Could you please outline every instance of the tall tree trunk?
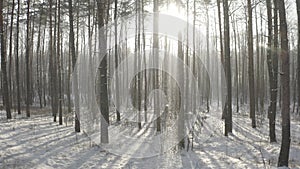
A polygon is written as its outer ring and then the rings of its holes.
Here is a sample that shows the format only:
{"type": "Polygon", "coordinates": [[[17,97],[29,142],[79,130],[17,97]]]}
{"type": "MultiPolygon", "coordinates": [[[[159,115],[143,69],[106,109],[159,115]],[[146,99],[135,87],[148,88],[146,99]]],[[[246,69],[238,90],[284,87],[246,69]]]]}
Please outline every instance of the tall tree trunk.
{"type": "Polygon", "coordinates": [[[20,0],[18,0],[17,19],[16,36],[15,55],[16,56],[15,61],[16,73],[15,71],[16,75],[16,82],[17,98],[17,108],[18,114],[21,114],[21,105],[20,88],[19,71],[19,25],[20,9],[20,0]]]}
{"type": "MultiPolygon", "coordinates": [[[[115,25],[114,23],[115,29],[115,70],[117,70],[119,62],[118,59],[118,29],[117,24],[118,26],[117,20],[118,4],[118,0],[115,0],[115,2],[114,19],[115,25]]],[[[116,89],[116,106],[115,104],[116,108],[116,114],[117,118],[116,120],[118,123],[121,119],[119,109],[120,104],[119,97],[119,79],[118,72],[116,72],[115,77],[116,75],[115,79],[116,79],[115,85],[116,89]]]]}
{"type": "Polygon", "coordinates": [[[268,25],[268,41],[267,56],[267,60],[269,76],[270,94],[270,105],[268,110],[269,126],[269,132],[270,142],[276,142],[275,124],[276,110],[277,90],[276,92],[277,85],[275,81],[275,76],[277,76],[277,72],[274,70],[277,65],[274,65],[274,60],[272,60],[272,55],[276,53],[277,52],[272,52],[272,27],[272,14],[271,9],[272,11],[271,4],[271,0],[268,0],[266,1],[267,5],[268,25]]]}
{"type": "Polygon", "coordinates": [[[234,46],[235,50],[234,48],[235,58],[235,66],[236,70],[234,71],[236,71],[235,78],[236,94],[236,112],[239,112],[239,85],[238,87],[239,83],[239,76],[238,69],[239,71],[238,64],[238,59],[237,44],[237,33],[236,29],[237,29],[236,25],[236,21],[232,21],[233,25],[234,41],[234,46]]]}
{"type": "Polygon", "coordinates": [[[27,3],[27,31],[26,48],[26,58],[25,56],[26,62],[26,116],[29,117],[30,117],[30,102],[31,98],[30,89],[31,91],[30,84],[30,67],[29,63],[30,47],[30,29],[30,0],[28,0],[27,3]]]}
{"type": "MultiPolygon", "coordinates": [[[[142,101],[141,90],[142,82],[141,77],[141,73],[138,73],[137,78],[137,93],[138,111],[138,128],[140,129],[142,128],[141,121],[141,116],[142,104],[141,99],[142,101]]],[[[137,15],[138,13],[138,21],[137,40],[138,40],[137,43],[138,50],[137,51],[138,57],[142,56],[141,55],[141,4],[142,3],[138,2],[137,15]]],[[[140,72],[141,69],[142,58],[136,58],[137,60],[137,68],[140,72]]]]}
{"type": "MultiPolygon", "coordinates": [[[[144,0],[142,0],[142,10],[141,8],[142,12],[142,30],[143,46],[143,60],[144,66],[146,69],[147,65],[146,67],[147,62],[146,55],[146,44],[145,29],[144,12],[145,14],[144,7],[144,0]]],[[[148,119],[147,118],[147,113],[148,109],[147,105],[148,97],[147,98],[148,92],[148,87],[147,82],[148,84],[147,75],[147,71],[145,68],[144,73],[144,92],[145,90],[144,95],[144,120],[146,123],[148,119]]]]}
{"type": "Polygon", "coordinates": [[[63,99],[62,90],[62,81],[61,68],[62,70],[61,64],[62,60],[60,60],[60,40],[61,36],[60,25],[60,0],[57,0],[58,19],[57,26],[57,57],[58,75],[58,97],[59,95],[58,100],[59,120],[59,125],[61,125],[63,124],[62,115],[62,103],[63,99]]]}
{"type": "Polygon", "coordinates": [[[78,80],[78,76],[76,68],[76,60],[77,60],[75,48],[74,31],[74,27],[73,23],[74,23],[73,15],[73,11],[72,0],[69,0],[69,15],[70,29],[70,33],[69,37],[70,47],[72,56],[72,60],[73,78],[73,84],[74,88],[75,104],[74,102],[75,108],[75,132],[80,132],[80,117],[79,98],[78,80]]]}
{"type": "MultiPolygon", "coordinates": [[[[178,114],[177,119],[178,117],[178,139],[179,143],[178,145],[179,149],[184,149],[185,142],[184,141],[184,111],[179,111],[184,108],[183,107],[184,105],[183,106],[184,101],[182,101],[184,94],[181,93],[184,92],[179,90],[179,94],[178,107],[177,106],[178,110],[177,112],[178,114]]],[[[184,59],[183,46],[182,41],[182,37],[181,33],[179,33],[178,38],[178,57],[182,62],[184,59]]],[[[184,86],[184,79],[183,81],[184,74],[184,70],[182,70],[180,63],[179,65],[178,63],[177,72],[179,79],[182,79],[178,82],[179,84],[179,86],[184,86]]]]}
{"type": "Polygon", "coordinates": [[[105,33],[105,31],[103,27],[105,23],[104,21],[105,17],[105,13],[107,2],[106,0],[97,0],[98,16],[98,21],[99,37],[99,41],[100,57],[103,57],[99,66],[99,75],[98,77],[100,82],[98,86],[100,86],[98,98],[100,99],[100,104],[99,102],[101,114],[101,143],[108,143],[109,141],[108,133],[109,119],[108,95],[107,90],[107,51],[106,53],[107,43],[105,33]]]}
{"type": "Polygon", "coordinates": [[[255,128],[256,128],[256,124],[255,109],[255,96],[254,81],[254,77],[253,58],[253,38],[252,19],[252,7],[251,0],[247,0],[248,16],[248,55],[249,61],[248,65],[249,85],[250,103],[250,117],[252,120],[252,127],[255,128]]]}
{"type": "Polygon", "coordinates": [[[12,83],[12,50],[13,34],[13,23],[14,13],[15,1],[13,0],[12,3],[11,19],[10,32],[10,36],[9,53],[9,68],[8,79],[9,77],[8,81],[10,97],[10,102],[8,103],[12,104],[9,106],[12,106],[13,96],[12,98],[13,94],[12,89],[13,84],[12,83]]]}
{"type": "MultiPolygon", "coordinates": [[[[43,107],[42,100],[42,91],[41,87],[42,87],[40,79],[41,65],[41,54],[40,50],[41,38],[41,30],[42,18],[40,15],[39,19],[38,34],[37,46],[36,53],[37,54],[36,57],[36,75],[37,85],[36,83],[38,90],[37,88],[38,92],[38,94],[40,106],[41,109],[43,107]]],[[[43,7],[42,9],[39,10],[43,11],[43,7]]]]}
{"type": "Polygon", "coordinates": [[[1,44],[1,64],[3,83],[3,87],[2,89],[4,98],[3,100],[5,105],[6,111],[7,119],[11,119],[12,118],[11,113],[10,107],[9,92],[7,75],[6,60],[6,49],[4,29],[3,12],[3,1],[1,0],[0,5],[0,26],[1,44]]]}
{"type": "Polygon", "coordinates": [[[278,167],[283,166],[287,166],[288,168],[289,156],[290,144],[291,140],[290,135],[290,82],[289,51],[288,43],[287,28],[286,16],[285,7],[285,2],[283,1],[278,1],[280,23],[281,55],[282,72],[281,77],[282,91],[283,89],[282,98],[282,140],[280,152],[278,162],[278,167]]]}
{"type": "Polygon", "coordinates": [[[231,71],[230,52],[230,34],[229,15],[229,11],[228,0],[224,0],[223,2],[224,14],[224,39],[225,59],[226,72],[227,92],[227,99],[225,107],[225,136],[228,136],[228,133],[232,133],[232,86],[231,71]]]}
{"type": "MultiPolygon", "coordinates": [[[[153,55],[158,58],[159,52],[158,50],[159,48],[158,26],[159,14],[158,15],[159,9],[159,1],[157,0],[153,0],[153,10],[154,14],[153,29],[154,30],[153,35],[153,55]]],[[[154,98],[154,109],[157,119],[156,117],[157,132],[161,132],[161,117],[158,115],[160,115],[159,100],[159,96],[157,92],[156,91],[154,98]]],[[[159,71],[157,70],[155,71],[154,80],[154,88],[157,89],[158,89],[159,85],[159,71]]],[[[159,63],[158,60],[154,60],[154,64],[158,67],[159,63]]]]}
{"type": "MultiPolygon", "coordinates": [[[[226,68],[225,67],[224,59],[223,42],[222,24],[221,13],[221,7],[220,2],[221,4],[220,0],[217,0],[218,16],[219,26],[220,46],[220,57],[223,68],[222,66],[221,71],[222,73],[222,69],[226,68]]],[[[221,85],[221,89],[222,93],[221,97],[222,103],[222,107],[223,107],[226,101],[225,102],[225,98],[224,94],[223,94],[226,89],[225,89],[224,85],[221,85]]],[[[225,119],[226,109],[223,109],[222,112],[222,119],[225,119]]],[[[225,80],[223,76],[221,76],[221,83],[225,82],[225,80]]]]}
{"type": "Polygon", "coordinates": [[[259,65],[260,60],[260,56],[259,37],[258,24],[257,9],[257,5],[253,8],[255,8],[255,23],[256,39],[256,85],[255,89],[256,95],[255,101],[256,111],[261,113],[263,112],[259,111],[259,102],[261,99],[261,95],[262,91],[260,91],[260,72],[263,73],[265,73],[261,70],[260,69],[260,63],[259,65]]]}
{"type": "MultiPolygon", "coordinates": [[[[208,7],[209,4],[207,2],[205,9],[206,7],[206,23],[207,21],[206,26],[206,49],[207,55],[206,53],[207,57],[207,70],[210,71],[210,40],[209,35],[210,37],[210,30],[209,32],[210,27],[209,24],[210,24],[209,20],[210,20],[209,16],[208,7]]],[[[207,112],[209,112],[210,108],[210,85],[211,85],[210,83],[206,83],[206,93],[207,91],[206,96],[207,94],[206,99],[206,104],[207,112]]],[[[187,47],[187,54],[188,52],[188,45],[187,47]]],[[[187,57],[188,59],[188,56],[187,57]]]]}
{"type": "Polygon", "coordinates": [[[297,83],[298,97],[298,101],[297,112],[299,115],[300,99],[300,1],[298,0],[296,0],[297,7],[298,29],[298,42],[297,46],[298,50],[297,57],[297,83]]]}

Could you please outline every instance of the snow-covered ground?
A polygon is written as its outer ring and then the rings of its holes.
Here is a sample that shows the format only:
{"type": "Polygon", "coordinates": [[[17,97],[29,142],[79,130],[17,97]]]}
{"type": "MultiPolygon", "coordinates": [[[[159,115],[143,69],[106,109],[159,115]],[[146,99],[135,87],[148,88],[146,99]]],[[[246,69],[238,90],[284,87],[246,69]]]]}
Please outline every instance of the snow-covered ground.
{"type": "MultiPolygon", "coordinates": [[[[13,115],[14,119],[7,121],[5,118],[5,111],[0,111],[0,168],[103,168],[113,169],[115,168],[150,169],[155,168],[159,169],[180,168],[257,168],[276,168],[278,156],[280,148],[281,133],[280,128],[280,117],[277,117],[277,137],[278,143],[269,144],[268,139],[268,120],[263,121],[258,118],[258,125],[257,129],[252,129],[250,120],[245,113],[233,115],[233,134],[227,138],[223,136],[223,121],[214,122],[218,127],[207,128],[213,130],[208,134],[204,134],[205,138],[199,134],[196,136],[193,151],[177,153],[171,150],[161,155],[142,158],[131,158],[128,156],[116,155],[103,149],[94,143],[83,133],[75,133],[72,124],[65,125],[61,126],[53,122],[53,119],[49,113],[45,113],[41,114],[37,113],[28,119],[21,115],[13,115]]],[[[293,119],[291,123],[291,133],[290,168],[300,168],[300,121],[293,119]]],[[[209,116],[204,123],[204,126],[209,126],[209,116]]],[[[220,111],[216,109],[212,109],[211,112],[220,111]]]]}

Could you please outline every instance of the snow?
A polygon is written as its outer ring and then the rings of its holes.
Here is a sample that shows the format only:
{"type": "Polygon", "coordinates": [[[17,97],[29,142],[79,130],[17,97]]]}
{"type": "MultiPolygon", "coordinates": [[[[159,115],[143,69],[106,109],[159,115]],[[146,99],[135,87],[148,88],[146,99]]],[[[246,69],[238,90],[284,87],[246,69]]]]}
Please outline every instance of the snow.
{"type": "MultiPolygon", "coordinates": [[[[43,168],[47,169],[58,168],[103,168],[112,169],[116,168],[145,169],[160,168],[158,169],[181,168],[258,168],[276,168],[280,147],[281,133],[280,118],[278,115],[276,125],[277,143],[269,143],[268,132],[268,123],[267,118],[258,118],[258,124],[256,129],[252,129],[250,120],[247,113],[234,113],[233,118],[233,133],[227,138],[223,136],[223,121],[213,116],[221,110],[213,107],[203,122],[203,127],[200,134],[200,128],[195,128],[194,150],[188,152],[184,150],[178,153],[172,148],[162,153],[152,156],[148,156],[136,158],[134,154],[125,153],[135,150],[145,151],[148,154],[150,150],[155,151],[157,147],[153,145],[148,145],[154,147],[135,147],[135,144],[129,145],[127,149],[121,146],[120,151],[116,153],[107,151],[105,145],[97,144],[83,132],[79,133],[74,133],[74,126],[59,125],[53,122],[52,116],[48,112],[41,114],[37,113],[30,118],[26,118],[22,115],[13,114],[13,120],[6,120],[4,111],[0,111],[0,168],[43,168]]],[[[289,168],[300,168],[300,123],[298,119],[292,118],[291,127],[291,143],[289,168]]],[[[112,133],[114,128],[125,126],[115,125],[109,128],[112,133]]],[[[126,142],[127,137],[117,137],[122,142],[126,142]]],[[[118,135],[118,133],[114,133],[111,135],[118,135]]],[[[115,139],[110,135],[111,139],[115,139]]],[[[242,112],[247,112],[242,109],[242,112]]]]}

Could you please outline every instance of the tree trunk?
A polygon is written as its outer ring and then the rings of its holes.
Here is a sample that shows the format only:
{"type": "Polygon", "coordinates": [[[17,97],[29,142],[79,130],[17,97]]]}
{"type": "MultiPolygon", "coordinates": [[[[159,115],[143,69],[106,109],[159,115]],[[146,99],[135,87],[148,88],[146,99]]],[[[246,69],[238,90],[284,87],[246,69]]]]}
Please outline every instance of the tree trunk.
{"type": "Polygon", "coordinates": [[[254,79],[253,60],[253,38],[252,19],[252,7],[251,0],[247,0],[248,14],[248,55],[249,61],[248,65],[249,85],[250,103],[250,117],[252,121],[252,127],[255,128],[256,128],[256,124],[255,109],[255,98],[254,79]]]}
{"type": "MultiPolygon", "coordinates": [[[[159,4],[158,0],[153,0],[153,10],[154,14],[153,29],[154,30],[153,35],[153,55],[156,57],[158,57],[159,53],[159,47],[158,26],[159,14],[158,16],[159,8],[159,4]]],[[[158,115],[160,115],[159,100],[159,96],[157,92],[155,92],[154,101],[154,109],[156,116],[156,118],[157,132],[161,132],[161,117],[158,115]]],[[[159,71],[157,70],[155,71],[154,80],[154,88],[157,89],[158,89],[159,85],[159,71]]],[[[154,60],[154,64],[158,67],[159,63],[158,64],[158,60],[154,60]]]]}
{"type": "MultiPolygon", "coordinates": [[[[209,28],[210,30],[209,24],[210,24],[209,20],[210,20],[209,16],[208,7],[209,4],[206,4],[206,23],[207,21],[206,26],[206,47],[207,63],[207,71],[210,71],[210,38],[209,40],[210,33],[209,28]]],[[[210,83],[206,83],[206,104],[207,112],[211,111],[210,110],[210,85],[211,85],[210,83]]],[[[188,45],[187,47],[187,54],[188,52],[188,45]]],[[[187,86],[186,86],[187,88],[189,87],[187,86]]],[[[186,95],[188,95],[187,93],[186,95]]],[[[188,31],[188,28],[187,29],[188,31]]],[[[188,44],[188,41],[187,42],[188,44]]],[[[188,59],[188,56],[187,57],[188,59]]],[[[188,83],[188,80],[187,81],[188,83]]]]}
{"type": "MultiPolygon", "coordinates": [[[[118,68],[119,61],[118,60],[118,36],[117,31],[118,33],[118,29],[117,24],[118,26],[117,20],[118,4],[118,0],[115,0],[115,2],[114,19],[115,25],[114,23],[115,29],[115,70],[119,69],[118,68]]],[[[118,123],[121,119],[119,109],[120,104],[119,97],[119,79],[118,72],[116,72],[115,76],[116,82],[115,80],[116,93],[115,97],[116,101],[115,105],[116,109],[116,114],[117,118],[116,120],[118,123]]]]}
{"type": "Polygon", "coordinates": [[[274,68],[278,65],[274,65],[274,63],[272,59],[272,55],[276,53],[274,51],[273,53],[271,49],[272,47],[272,27],[271,0],[268,0],[266,1],[267,5],[268,25],[268,41],[267,56],[267,60],[269,76],[270,94],[270,105],[268,110],[269,126],[269,130],[270,142],[276,142],[275,123],[276,111],[277,89],[277,84],[275,84],[275,76],[277,76],[277,72],[274,71],[274,68]],[[276,89],[275,87],[276,85],[276,89]]]}
{"type": "MultiPolygon", "coordinates": [[[[221,49],[220,56],[221,61],[223,68],[222,66],[221,71],[222,73],[222,69],[226,68],[224,67],[225,65],[224,60],[223,43],[223,38],[222,27],[221,10],[220,0],[217,0],[218,16],[219,26],[220,46],[220,51],[221,49]]],[[[223,107],[226,101],[225,100],[224,94],[223,94],[226,89],[225,89],[224,85],[221,85],[221,89],[222,93],[221,97],[222,103],[222,107],[223,107]]],[[[222,117],[220,118],[225,119],[226,109],[223,109],[222,112],[222,117]]],[[[225,80],[223,76],[221,76],[221,83],[225,82],[225,80]]]]}
{"type": "Polygon", "coordinates": [[[59,125],[61,125],[63,124],[62,115],[62,103],[63,99],[62,90],[62,81],[61,68],[62,70],[61,64],[62,60],[60,60],[60,40],[61,36],[60,27],[60,0],[57,0],[58,19],[57,26],[57,57],[58,75],[58,101],[59,119],[59,125]]]}
{"type": "Polygon", "coordinates": [[[300,98],[300,1],[298,0],[296,0],[297,7],[298,29],[298,42],[297,46],[298,50],[297,57],[297,84],[298,88],[297,86],[298,94],[298,100],[297,113],[299,114],[300,98]]]}
{"type": "MultiPolygon", "coordinates": [[[[42,18],[40,15],[39,19],[38,34],[37,46],[36,53],[36,75],[37,85],[36,83],[38,90],[37,88],[38,92],[38,96],[39,98],[40,108],[44,107],[43,106],[42,101],[42,91],[41,87],[42,87],[40,79],[41,65],[41,55],[40,57],[41,53],[40,51],[41,37],[41,30],[42,18]]],[[[43,11],[43,7],[42,9],[39,9],[43,11]]]]}
{"type": "MultiPolygon", "coordinates": [[[[181,93],[184,91],[179,90],[179,96],[178,105],[180,106],[177,106],[178,110],[177,109],[178,117],[177,115],[178,121],[178,139],[179,143],[178,145],[179,149],[184,149],[185,142],[184,141],[184,113],[186,113],[182,110],[181,112],[180,110],[183,109],[184,104],[183,106],[184,101],[182,101],[184,94],[181,93]]],[[[182,41],[182,37],[181,33],[179,33],[178,38],[178,58],[182,61],[184,60],[183,47],[182,41]]],[[[177,70],[177,72],[179,79],[182,79],[178,82],[180,87],[184,86],[184,79],[183,81],[184,74],[183,70],[179,69],[181,68],[181,65],[179,63],[177,70]]]]}
{"type": "Polygon", "coordinates": [[[101,114],[101,143],[109,143],[108,131],[109,121],[109,110],[108,103],[107,82],[107,55],[106,51],[107,47],[107,43],[104,30],[103,29],[104,23],[105,13],[107,2],[106,0],[97,0],[98,16],[99,41],[100,57],[101,58],[103,57],[99,66],[99,77],[98,75],[99,80],[98,80],[100,88],[99,91],[99,98],[100,104],[99,102],[101,114]]]}
{"type": "Polygon", "coordinates": [[[226,110],[225,117],[225,136],[228,136],[228,133],[232,133],[232,86],[231,71],[230,52],[230,34],[229,15],[229,11],[228,0],[224,0],[223,2],[224,14],[224,39],[225,59],[226,72],[227,92],[227,99],[225,107],[225,112],[226,110]]]}
{"type": "Polygon", "coordinates": [[[281,81],[283,93],[282,94],[282,140],[280,152],[278,162],[278,167],[283,166],[284,166],[288,167],[289,157],[290,144],[291,140],[290,135],[290,82],[289,51],[288,43],[287,28],[286,16],[285,7],[285,2],[283,1],[278,1],[280,23],[281,47],[281,60],[282,68],[281,81]]]}
{"type": "Polygon", "coordinates": [[[20,88],[19,71],[19,25],[20,9],[20,0],[18,0],[18,4],[17,17],[16,38],[15,52],[16,52],[15,56],[16,56],[15,62],[16,72],[15,71],[16,75],[16,82],[17,98],[17,106],[18,114],[21,114],[21,105],[20,88]]]}
{"type": "Polygon", "coordinates": [[[260,59],[260,55],[259,38],[258,23],[257,10],[257,6],[255,6],[255,23],[256,39],[256,84],[254,86],[256,85],[255,90],[256,94],[255,103],[256,111],[261,113],[263,112],[259,110],[259,102],[261,99],[261,94],[262,92],[260,88],[260,72],[263,73],[265,73],[261,70],[260,69],[260,63],[259,65],[260,59]]]}
{"type": "Polygon", "coordinates": [[[29,32],[30,34],[30,27],[29,29],[30,23],[30,0],[28,0],[27,3],[27,30],[26,47],[26,58],[25,56],[26,62],[26,116],[29,117],[30,117],[30,102],[31,98],[30,85],[30,67],[29,63],[30,45],[30,37],[29,32]]]}
{"type": "Polygon", "coordinates": [[[13,0],[12,3],[11,19],[10,32],[10,36],[9,53],[9,64],[8,83],[10,96],[9,100],[10,98],[9,104],[10,102],[10,106],[12,106],[13,97],[11,96],[13,96],[12,87],[13,86],[12,81],[12,49],[13,33],[13,23],[14,13],[15,1],[13,0]]]}
{"type": "Polygon", "coordinates": [[[77,60],[75,48],[74,32],[74,28],[73,24],[74,20],[73,17],[73,13],[72,0],[69,0],[69,13],[70,31],[69,39],[71,51],[72,56],[72,60],[73,78],[74,93],[75,99],[75,132],[80,132],[80,117],[79,98],[78,80],[78,76],[76,68],[76,60],[77,60]]]}
{"type": "Polygon", "coordinates": [[[9,92],[7,75],[6,64],[6,48],[4,32],[4,28],[3,13],[3,1],[1,0],[0,5],[0,25],[1,43],[1,64],[3,83],[3,87],[2,89],[4,98],[3,100],[5,105],[6,111],[7,119],[11,119],[12,118],[11,113],[10,107],[9,92]]]}

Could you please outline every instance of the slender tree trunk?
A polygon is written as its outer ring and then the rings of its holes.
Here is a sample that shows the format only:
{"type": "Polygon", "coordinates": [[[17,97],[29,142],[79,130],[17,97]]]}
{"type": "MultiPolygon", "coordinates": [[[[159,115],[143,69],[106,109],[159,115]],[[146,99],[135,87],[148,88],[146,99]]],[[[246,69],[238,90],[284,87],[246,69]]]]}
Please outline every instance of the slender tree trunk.
{"type": "Polygon", "coordinates": [[[70,29],[70,33],[69,37],[70,47],[72,56],[72,60],[73,78],[74,91],[75,99],[75,132],[80,132],[80,117],[79,98],[78,80],[78,76],[76,68],[76,60],[77,60],[75,47],[74,32],[74,28],[73,24],[74,22],[73,15],[73,11],[72,0],[69,0],[69,15],[70,29]]]}
{"type": "Polygon", "coordinates": [[[239,86],[238,87],[239,81],[239,76],[238,69],[239,71],[238,64],[238,59],[237,44],[237,40],[236,21],[232,21],[233,25],[234,41],[235,51],[234,49],[235,57],[235,66],[236,70],[234,71],[236,71],[235,78],[236,94],[236,112],[239,112],[239,86]]]}
{"type": "Polygon", "coordinates": [[[4,98],[3,100],[5,105],[6,111],[7,119],[11,119],[12,118],[11,113],[10,106],[9,91],[7,75],[6,64],[6,48],[4,30],[3,12],[3,1],[1,1],[0,4],[0,26],[1,44],[1,67],[3,82],[3,87],[2,89],[4,98]]]}
{"type": "MultiPolygon", "coordinates": [[[[263,116],[264,110],[264,106],[265,96],[268,91],[266,90],[265,89],[265,75],[264,75],[266,71],[265,70],[265,65],[264,67],[265,59],[265,49],[262,47],[260,47],[260,71],[262,72],[260,78],[260,85],[259,83],[262,92],[260,94],[260,102],[261,112],[263,116]]],[[[260,42],[261,44],[265,44],[263,33],[263,18],[262,9],[260,9],[260,22],[261,28],[260,32],[261,32],[260,42]]]]}
{"type": "MultiPolygon", "coordinates": [[[[142,86],[141,73],[138,73],[137,78],[137,93],[138,111],[138,128],[140,129],[142,128],[141,121],[141,112],[142,108],[141,99],[142,101],[141,90],[142,86]]],[[[138,6],[137,11],[138,17],[138,21],[137,40],[137,53],[138,55],[136,56],[140,57],[141,55],[141,5],[139,1],[137,4],[138,6]]],[[[141,64],[142,59],[140,58],[136,58],[137,64],[138,71],[139,70],[141,70],[141,64]]]]}
{"type": "Polygon", "coordinates": [[[21,114],[21,103],[20,92],[20,88],[19,71],[19,25],[20,9],[20,0],[18,0],[17,19],[16,36],[15,55],[16,56],[15,61],[16,73],[15,71],[16,75],[16,82],[17,98],[17,106],[18,114],[21,114]]]}
{"type": "Polygon", "coordinates": [[[255,102],[256,110],[257,112],[261,112],[262,113],[259,109],[259,102],[261,99],[261,95],[262,91],[260,89],[260,72],[263,73],[265,73],[261,70],[260,69],[260,63],[259,65],[260,59],[260,55],[259,40],[258,23],[257,10],[257,6],[255,6],[255,23],[256,39],[256,86],[255,90],[256,94],[255,102]]]}
{"type": "Polygon", "coordinates": [[[298,29],[298,42],[297,46],[298,50],[297,57],[297,80],[298,100],[297,112],[299,115],[300,99],[300,1],[298,0],[296,0],[297,7],[298,29]]]}
{"type": "Polygon", "coordinates": [[[269,126],[269,132],[270,142],[276,142],[275,123],[276,111],[277,89],[274,87],[278,86],[275,84],[275,77],[277,74],[278,73],[274,71],[274,68],[278,65],[274,65],[274,61],[272,59],[272,55],[276,53],[274,52],[272,52],[272,35],[273,37],[272,31],[272,27],[271,0],[268,0],[266,1],[267,5],[268,25],[268,40],[267,57],[268,69],[269,75],[270,95],[270,105],[268,110],[269,126]]]}
{"type": "MultiPolygon", "coordinates": [[[[41,59],[40,61],[41,55],[40,57],[41,53],[40,51],[41,37],[41,29],[42,19],[41,15],[39,19],[38,34],[37,46],[36,55],[37,53],[36,60],[36,71],[37,71],[36,73],[37,87],[39,99],[40,107],[41,108],[43,107],[42,100],[42,91],[41,87],[42,87],[40,79],[41,65],[40,67],[41,63],[41,59]]],[[[43,11],[43,7],[42,9],[39,9],[43,11]]]]}
{"type": "Polygon", "coordinates": [[[61,68],[62,70],[61,64],[62,60],[60,60],[61,55],[60,54],[60,40],[61,36],[60,25],[60,0],[57,0],[58,15],[57,30],[57,57],[58,75],[58,101],[59,119],[59,125],[61,125],[63,124],[62,115],[62,103],[63,99],[62,90],[62,81],[61,68]]]}
{"type": "Polygon", "coordinates": [[[31,100],[30,93],[30,67],[29,63],[30,47],[30,29],[30,0],[28,0],[27,3],[27,31],[26,48],[26,58],[25,56],[26,62],[26,116],[29,117],[30,117],[30,98],[31,100]]]}
{"type": "Polygon", "coordinates": [[[282,140],[280,152],[278,162],[278,167],[283,166],[287,166],[288,168],[289,156],[290,144],[291,140],[290,135],[290,68],[289,63],[290,65],[289,52],[288,42],[287,29],[286,15],[285,8],[285,2],[283,1],[278,1],[280,23],[281,55],[282,72],[281,77],[282,91],[283,89],[282,100],[282,140]]]}
{"type": "MultiPolygon", "coordinates": [[[[118,6],[118,0],[115,0],[115,2],[114,19],[115,25],[114,23],[115,29],[115,70],[117,70],[119,62],[118,59],[118,36],[117,31],[118,33],[118,26],[117,28],[118,23],[116,22],[118,22],[117,18],[118,6]]],[[[116,114],[117,118],[116,120],[118,123],[121,119],[119,109],[120,104],[119,97],[119,79],[118,72],[116,72],[116,74],[114,75],[116,75],[115,79],[116,79],[115,83],[117,84],[115,84],[116,90],[116,106],[115,104],[116,108],[116,114]]]]}
{"type": "MultiPolygon", "coordinates": [[[[158,0],[153,0],[153,6],[154,18],[153,31],[154,29],[153,38],[153,55],[157,57],[158,57],[159,53],[158,52],[159,47],[158,26],[159,14],[158,16],[159,8],[159,4],[158,0]]],[[[156,91],[154,98],[154,109],[156,116],[157,132],[161,132],[161,121],[159,105],[159,97],[157,92],[156,91]]],[[[156,88],[157,90],[159,83],[159,71],[155,71],[154,80],[154,88],[156,88]]],[[[158,60],[154,60],[155,67],[159,65],[158,60]]]]}
{"type": "Polygon", "coordinates": [[[225,117],[225,136],[228,136],[228,133],[232,133],[232,82],[231,75],[230,48],[230,34],[229,15],[229,11],[228,0],[224,0],[223,2],[224,12],[224,39],[225,59],[226,72],[227,92],[227,101],[225,107],[225,112],[226,110],[225,117]]]}
{"type": "MultiPolygon", "coordinates": [[[[146,55],[146,44],[145,29],[144,12],[144,0],[142,0],[142,27],[143,49],[143,54],[144,66],[146,69],[147,65],[146,67],[147,62],[146,55]]],[[[146,123],[148,119],[147,118],[147,113],[148,109],[147,105],[148,97],[147,98],[148,92],[148,87],[147,82],[148,84],[147,75],[147,71],[145,68],[144,73],[144,92],[145,90],[144,97],[144,120],[146,123]]]]}
{"type": "Polygon", "coordinates": [[[101,118],[101,143],[108,143],[109,141],[108,133],[109,119],[108,95],[107,90],[107,56],[106,47],[107,49],[106,42],[107,43],[105,35],[105,30],[103,30],[104,23],[105,13],[107,2],[106,0],[97,0],[98,16],[99,41],[100,57],[103,57],[99,66],[99,74],[98,78],[100,89],[98,97],[100,100],[99,106],[100,104],[101,118]]]}
{"type": "MultiPolygon", "coordinates": [[[[206,53],[207,57],[207,70],[210,71],[210,40],[209,35],[210,37],[210,33],[209,29],[210,29],[209,23],[210,25],[209,19],[210,21],[208,10],[208,5],[210,4],[206,4],[206,21],[207,19],[206,28],[206,49],[207,55],[206,53]]],[[[210,83],[206,83],[206,92],[207,98],[206,102],[207,112],[209,112],[210,108],[210,85],[211,85],[210,83]]],[[[187,53],[188,51],[188,45],[187,47],[187,53]]],[[[187,57],[188,59],[188,56],[187,57]]]]}
{"type": "Polygon", "coordinates": [[[12,49],[13,33],[13,23],[14,13],[15,1],[13,0],[12,3],[11,19],[10,32],[10,36],[9,53],[9,68],[8,79],[9,77],[8,81],[10,97],[9,100],[10,98],[10,106],[12,106],[13,97],[11,96],[13,96],[12,87],[13,86],[12,81],[12,49]]]}
{"type": "MultiPolygon", "coordinates": [[[[182,96],[185,96],[181,93],[184,92],[179,90],[178,110],[177,109],[178,117],[177,115],[178,121],[178,137],[179,145],[178,143],[179,149],[184,149],[185,142],[184,141],[184,111],[179,111],[183,108],[184,104],[183,106],[184,101],[181,100],[184,99],[182,96]]],[[[182,41],[182,37],[181,33],[179,33],[178,38],[178,55],[179,59],[183,61],[184,59],[183,46],[182,41]]],[[[177,70],[177,72],[179,79],[182,79],[179,82],[179,86],[184,86],[184,82],[183,77],[184,77],[184,73],[179,63],[177,70]]]]}
{"type": "Polygon", "coordinates": [[[253,59],[253,38],[252,19],[252,5],[251,0],[247,0],[248,4],[247,6],[248,8],[248,55],[249,61],[248,65],[249,83],[250,104],[250,117],[252,120],[252,127],[255,128],[256,128],[256,124],[255,107],[255,95],[254,82],[254,78],[253,59]]]}
{"type": "MultiPolygon", "coordinates": [[[[226,68],[223,66],[225,66],[224,59],[223,42],[222,24],[221,13],[221,9],[220,0],[217,0],[218,16],[219,26],[220,46],[220,57],[223,68],[222,66],[221,71],[222,73],[222,69],[226,68]]],[[[225,92],[222,92],[226,90],[223,84],[221,87],[222,94],[221,97],[222,103],[222,107],[223,107],[226,101],[225,102],[225,97],[223,93],[225,92]]],[[[222,119],[225,119],[226,109],[223,109],[222,112],[222,119]]],[[[221,74],[221,83],[225,82],[225,80],[223,76],[221,74]]]]}

